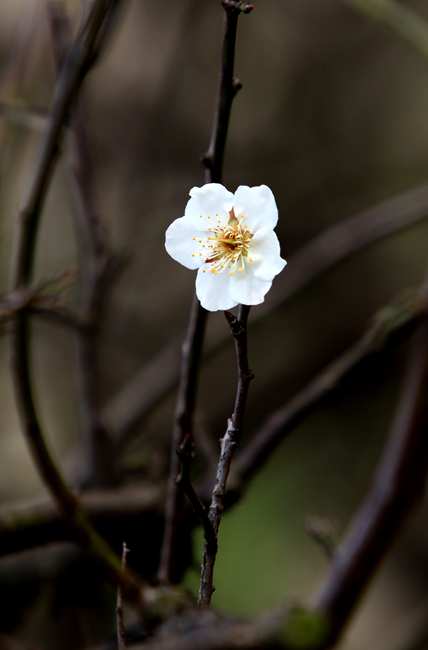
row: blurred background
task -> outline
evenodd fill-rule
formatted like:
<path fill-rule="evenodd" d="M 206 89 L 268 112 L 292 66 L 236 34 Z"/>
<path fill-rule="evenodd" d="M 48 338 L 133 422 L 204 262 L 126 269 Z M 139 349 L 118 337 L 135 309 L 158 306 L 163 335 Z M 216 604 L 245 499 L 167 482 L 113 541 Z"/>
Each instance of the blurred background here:
<path fill-rule="evenodd" d="M 239 19 L 235 74 L 243 83 L 232 110 L 223 181 L 232 192 L 240 185 L 267 185 L 274 191 L 280 214 L 277 232 L 285 259 L 327 227 L 382 200 L 425 182 L 428 174 L 428 68 L 425 62 L 384 28 L 338 0 L 258 0 L 252 13 Z M 215 0 L 162 1 L 124 0 L 105 52 L 84 83 L 82 101 L 100 210 L 112 248 L 127 260 L 110 290 L 99 341 L 102 401 L 105 405 L 172 339 L 185 332 L 193 293 L 194 273 L 175 263 L 164 251 L 164 232 L 171 222 L 183 214 L 190 188 L 205 182 L 199 160 L 208 146 L 216 97 L 222 21 L 221 4 Z M 224 611 L 246 615 L 287 600 L 308 602 L 322 576 L 327 560 L 303 527 L 308 515 L 332 517 L 343 531 L 368 487 L 392 419 L 406 352 L 406 345 L 352 376 L 281 446 L 254 479 L 245 498 L 222 519 L 213 604 Z M 427 266 L 428 223 L 421 222 L 350 257 L 251 328 L 249 342 L 250 364 L 255 373 L 247 411 L 245 436 L 250 437 L 271 411 L 280 406 L 329 361 L 362 334 L 370 316 L 402 290 L 421 282 Z M 45 0 L 0 0 L 0 166 L 0 276 L 2 293 L 8 290 L 15 216 L 28 182 L 57 76 Z M 14 602 L 14 613 L 1 619 L 0 648 L 76 648 L 98 643 L 114 629 L 113 592 L 102 591 L 94 604 L 68 600 L 72 548 L 64 544 L 0 559 L 1 597 Z M 382 565 L 339 648 L 343 650 L 406 650 L 424 629 L 428 616 L 427 503 L 416 513 Z M 49 441 L 71 482 L 79 475 L 81 437 L 74 335 L 66 328 L 35 317 L 33 333 L 34 382 L 39 411 Z M 21 434 L 13 398 L 7 356 L 7 335 L 0 338 L 0 503 L 5 509 L 46 496 Z M 78 266 L 72 199 L 65 158 L 59 160 L 44 208 L 38 243 L 35 278 L 44 282 Z M 165 480 L 175 395 L 171 392 L 147 418 L 135 424 L 121 461 L 123 480 Z M 221 436 L 234 404 L 236 362 L 232 341 L 203 365 L 197 412 L 213 445 Z M 194 532 L 194 559 L 183 580 L 194 593 L 197 589 L 202 543 L 201 530 Z M 221 313 L 211 315 L 206 339 L 213 340 L 228 327 Z M 75 30 L 86 2 L 64 2 Z M 428 20 L 426 1 L 405 2 Z M 66 297 L 72 307 L 75 290 L 71 286 Z"/>

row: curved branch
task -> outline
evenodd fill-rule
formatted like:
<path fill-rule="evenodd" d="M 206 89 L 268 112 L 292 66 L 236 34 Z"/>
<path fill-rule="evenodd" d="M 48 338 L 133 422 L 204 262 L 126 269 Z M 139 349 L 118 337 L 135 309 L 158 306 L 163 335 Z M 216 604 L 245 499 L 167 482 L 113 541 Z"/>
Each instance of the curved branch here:
<path fill-rule="evenodd" d="M 415 334 L 401 396 L 389 438 L 379 464 L 373 484 L 361 508 L 354 518 L 342 545 L 333 559 L 326 576 L 314 601 L 315 609 L 327 615 L 331 622 L 330 641 L 334 642 L 340 635 L 372 575 L 412 508 L 422 496 L 428 468 L 428 440 L 426 435 L 428 427 L 428 325 L 426 321 Z"/>
<path fill-rule="evenodd" d="M 106 293 L 117 266 L 117 262 L 109 246 L 97 203 L 87 135 L 80 104 L 78 100 L 72 119 L 68 135 L 68 169 L 71 182 L 75 221 L 79 247 L 79 264 L 80 272 L 78 302 L 78 311 L 81 319 L 87 326 L 76 331 L 77 358 L 80 372 L 80 402 L 85 444 L 89 463 L 87 480 L 98 486 L 107 486 L 117 483 L 118 473 L 110 436 L 101 417 L 101 406 L 99 392 L 100 379 L 99 374 L 98 343 L 101 321 Z M 57 67 L 60 72 L 71 42 L 71 27 L 62 6 L 55 4 L 49 6 L 50 25 Z M 109 13 L 102 25 L 111 24 L 118 4 L 116 0 L 111 3 Z M 110 28 L 106 26 L 97 40 L 97 48 L 105 47 L 105 36 Z M 97 57 L 91 56 L 92 62 Z"/>
<path fill-rule="evenodd" d="M 79 88 L 88 69 L 92 51 L 110 4 L 110 0 L 96 0 L 81 32 L 76 39 L 65 62 L 55 93 L 34 169 L 33 175 L 19 213 L 12 270 L 12 290 L 24 289 L 30 284 L 35 254 L 36 240 L 42 205 L 59 150 L 60 136 Z M 131 573 L 122 571 L 120 560 L 92 526 L 84 510 L 66 483 L 47 446 L 38 420 L 32 390 L 30 375 L 30 339 L 28 314 L 19 311 L 12 320 L 10 334 L 10 355 L 15 396 L 24 434 L 40 475 L 67 519 L 74 527 L 81 543 L 102 563 L 111 579 L 120 584 L 126 594 L 134 604 L 141 604 L 142 592 Z"/>

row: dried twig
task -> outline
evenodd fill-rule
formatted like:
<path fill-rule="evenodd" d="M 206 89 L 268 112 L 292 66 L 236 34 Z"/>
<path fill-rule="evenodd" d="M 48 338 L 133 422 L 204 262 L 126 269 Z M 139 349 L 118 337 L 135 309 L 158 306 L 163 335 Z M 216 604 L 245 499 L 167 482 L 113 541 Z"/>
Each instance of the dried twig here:
<path fill-rule="evenodd" d="M 422 495 L 428 467 L 428 442 L 426 433 L 428 426 L 428 326 L 426 321 L 414 335 L 412 348 L 400 400 L 389 438 L 379 464 L 374 482 L 361 508 L 354 518 L 343 543 L 335 555 L 314 602 L 315 608 L 328 616 L 331 622 L 330 641 L 334 642 L 341 634 L 354 608 L 372 575 L 412 508 Z"/>
<path fill-rule="evenodd" d="M 63 67 L 55 93 L 34 169 L 33 175 L 19 213 L 12 273 L 12 291 L 23 289 L 30 285 L 35 254 L 36 239 L 43 201 L 59 150 L 60 137 L 72 104 L 87 71 L 92 51 L 110 4 L 110 0 L 96 0 L 88 18 L 72 47 Z M 115 582 L 122 585 L 124 592 L 134 603 L 140 603 L 142 594 L 131 573 L 122 571 L 120 560 L 92 526 L 85 512 L 63 478 L 48 449 L 38 419 L 33 397 L 30 375 L 30 347 L 28 314 L 20 312 L 13 317 L 10 333 L 11 366 L 16 399 L 24 433 L 36 465 L 43 479 L 65 516 L 75 528 L 82 544 L 95 555 Z"/>
<path fill-rule="evenodd" d="M 122 602 L 122 590 L 120 585 L 118 585 L 117 596 L 116 612 L 117 622 L 117 630 L 118 650 L 125 650 L 126 645 L 125 642 L 125 634 L 123 617 Z M 126 564 L 126 556 L 129 551 L 127 547 L 126 542 L 124 542 L 123 545 L 121 567 L 122 565 L 122 570 L 125 570 Z"/>
<path fill-rule="evenodd" d="M 175 451 L 181 444 L 186 434 L 191 432 L 196 395 L 197 379 L 207 318 L 207 313 L 195 296 L 193 302 L 190 321 L 186 339 L 183 345 L 178 395 L 173 429 L 171 453 L 170 472 L 168 481 L 165 517 L 165 531 L 158 578 L 164 583 L 174 579 L 174 561 L 173 554 L 177 512 L 179 508 L 177 487 L 175 483 L 175 478 L 179 470 L 178 463 Z M 239 14 L 245 10 L 243 3 L 232 0 L 227 0 L 222 3 L 224 7 L 224 24 L 222 42 L 222 50 L 217 101 L 210 144 L 209 148 L 202 161 L 206 168 L 205 178 L 206 182 L 221 182 L 222 168 L 229 121 L 233 99 L 237 91 L 233 82 L 233 73 L 237 22 Z"/>
<path fill-rule="evenodd" d="M 229 312 L 225 312 L 232 333 L 235 338 L 238 366 L 238 384 L 234 411 L 228 423 L 227 431 L 221 442 L 221 450 L 216 479 L 209 511 L 209 518 L 217 535 L 225 500 L 227 479 L 229 474 L 233 453 L 240 443 L 246 402 L 249 386 L 254 374 L 249 370 L 247 354 L 247 323 L 250 307 L 245 305 L 240 305 L 237 319 Z M 198 607 L 207 607 L 210 603 L 213 590 L 213 573 L 217 550 L 217 546 L 210 548 L 207 538 L 204 545 L 198 603 Z"/>
<path fill-rule="evenodd" d="M 423 184 L 364 211 L 326 229 L 290 257 L 288 261 L 287 272 L 279 275 L 275 280 L 266 301 L 253 313 L 252 326 L 269 313 L 292 297 L 321 275 L 354 254 L 380 240 L 421 221 L 428 216 L 428 184 Z M 143 368 L 104 409 L 105 418 L 109 423 L 111 432 L 120 446 L 126 446 L 132 438 L 131 428 L 139 421 L 145 418 L 177 384 L 179 372 L 179 352 L 180 344 L 178 338 L 175 343 L 171 341 L 150 361 L 150 373 Z M 214 340 L 205 352 L 206 359 L 218 351 L 229 341 L 226 336 L 220 335 L 218 339 Z"/>

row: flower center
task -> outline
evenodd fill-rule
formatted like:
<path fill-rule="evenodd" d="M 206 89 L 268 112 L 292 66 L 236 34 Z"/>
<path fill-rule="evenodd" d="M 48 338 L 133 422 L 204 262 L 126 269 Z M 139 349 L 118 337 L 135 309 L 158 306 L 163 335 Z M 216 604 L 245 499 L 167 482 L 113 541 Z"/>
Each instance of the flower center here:
<path fill-rule="evenodd" d="M 243 223 L 244 216 L 237 218 L 232 207 L 228 223 L 217 214 L 217 223 L 209 217 L 206 219 L 210 225 L 209 230 L 213 235 L 206 238 L 198 238 L 199 243 L 201 243 L 204 251 L 198 255 L 202 256 L 207 255 L 205 262 L 210 265 L 209 270 L 216 274 L 228 269 L 230 277 L 237 268 L 241 274 L 245 265 L 244 258 L 251 262 L 252 258 L 249 255 L 250 241 L 253 235 Z"/>

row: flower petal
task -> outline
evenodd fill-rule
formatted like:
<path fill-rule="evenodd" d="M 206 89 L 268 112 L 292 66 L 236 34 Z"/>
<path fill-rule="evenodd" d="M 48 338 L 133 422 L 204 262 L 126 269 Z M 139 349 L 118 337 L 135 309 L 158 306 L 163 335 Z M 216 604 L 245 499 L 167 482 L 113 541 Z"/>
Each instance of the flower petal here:
<path fill-rule="evenodd" d="M 181 217 L 173 222 L 168 228 L 166 232 L 165 243 L 165 248 L 171 257 L 189 269 L 198 269 L 205 261 L 205 256 L 200 256 L 201 246 L 197 238 L 194 239 L 196 232 L 194 226 L 188 222 L 185 217 Z"/>
<path fill-rule="evenodd" d="M 215 222 L 220 218 L 228 222 L 230 216 L 224 206 L 233 204 L 233 194 L 226 189 L 223 185 L 216 183 L 212 183 L 199 187 L 194 187 L 190 192 L 191 197 L 187 204 L 185 211 L 185 218 L 199 230 L 207 230 L 209 226 L 209 221 Z"/>
<path fill-rule="evenodd" d="M 265 281 L 272 281 L 274 277 L 282 271 L 287 262 L 280 257 L 280 247 L 278 239 L 275 233 L 266 227 L 257 231 L 251 240 L 247 258 L 253 260 L 248 264 L 251 264 L 255 277 Z"/>
<path fill-rule="evenodd" d="M 254 305 L 262 303 L 265 295 L 272 285 L 272 281 L 265 281 L 256 277 L 252 268 L 251 263 L 246 263 L 242 273 L 236 272 L 230 277 L 230 297 L 238 303 L 249 305 Z"/>
<path fill-rule="evenodd" d="M 276 226 L 278 219 L 278 211 L 272 191 L 265 185 L 254 187 L 240 186 L 235 193 L 235 214 L 237 217 L 244 215 L 244 223 L 253 234 L 260 228 L 268 228 L 272 229 Z"/>
<path fill-rule="evenodd" d="M 225 272 L 215 274 L 206 269 L 204 274 L 204 269 L 200 268 L 197 275 L 196 282 L 196 290 L 197 296 L 201 303 L 202 307 L 210 311 L 224 310 L 229 309 L 237 305 L 240 302 L 235 300 L 229 295 L 229 289 L 232 277 Z"/>

